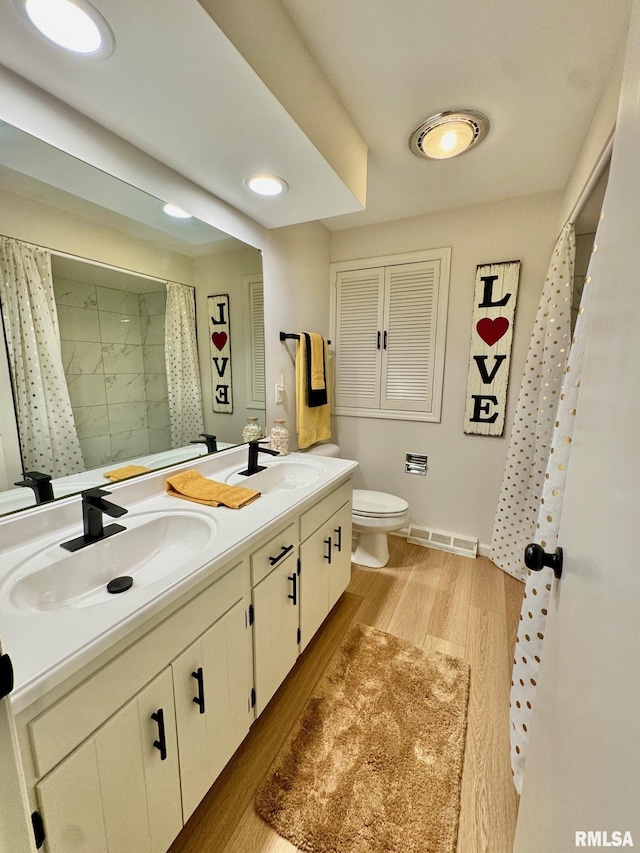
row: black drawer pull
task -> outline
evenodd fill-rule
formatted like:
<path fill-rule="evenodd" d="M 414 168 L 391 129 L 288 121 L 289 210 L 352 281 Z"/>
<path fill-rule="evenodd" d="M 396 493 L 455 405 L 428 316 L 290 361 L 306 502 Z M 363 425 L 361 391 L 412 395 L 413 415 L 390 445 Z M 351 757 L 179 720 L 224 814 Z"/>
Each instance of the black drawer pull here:
<path fill-rule="evenodd" d="M 342 529 L 341 525 L 335 529 L 333 532 L 337 534 L 338 538 L 336 545 L 337 550 L 341 553 L 342 535 Z"/>
<path fill-rule="evenodd" d="M 198 696 L 193 698 L 193 702 L 198 705 L 200 714 L 205 714 L 205 708 L 204 687 L 203 678 L 203 668 L 199 667 L 197 670 L 191 673 L 192 677 L 197 680 L 198 688 Z"/>
<path fill-rule="evenodd" d="M 331 537 L 328 538 L 323 541 L 328 547 L 328 553 L 324 555 L 324 559 L 328 561 L 329 565 L 331 565 L 332 559 L 332 541 Z"/>
<path fill-rule="evenodd" d="M 297 605 L 297 574 L 295 571 L 292 575 L 288 576 L 288 580 L 292 581 L 293 587 L 292 594 L 289 594 L 287 597 L 292 600 L 294 606 Z"/>
<path fill-rule="evenodd" d="M 151 715 L 151 719 L 157 722 L 158 728 L 158 739 L 154 741 L 153 746 L 160 751 L 160 756 L 162 761 L 166 760 L 167 756 L 167 749 L 164 716 L 163 709 L 157 709 L 159 710 Z"/>
<path fill-rule="evenodd" d="M 293 544 L 289 546 L 282 546 L 282 550 L 277 556 L 273 557 L 273 556 L 269 557 L 269 561 L 271 566 L 273 566 L 277 563 L 290 552 L 293 550 L 294 546 Z"/>

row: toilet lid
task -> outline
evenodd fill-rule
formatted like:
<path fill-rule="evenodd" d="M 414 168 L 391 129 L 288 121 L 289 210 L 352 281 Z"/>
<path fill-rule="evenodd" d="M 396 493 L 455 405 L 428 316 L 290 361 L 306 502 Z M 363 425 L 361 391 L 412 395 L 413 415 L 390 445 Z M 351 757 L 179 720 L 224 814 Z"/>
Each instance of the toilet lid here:
<path fill-rule="evenodd" d="M 409 505 L 406 501 L 396 496 L 381 492 L 368 490 L 353 490 L 353 512 L 357 515 L 373 517 L 382 516 L 389 516 L 400 515 L 407 511 Z"/>

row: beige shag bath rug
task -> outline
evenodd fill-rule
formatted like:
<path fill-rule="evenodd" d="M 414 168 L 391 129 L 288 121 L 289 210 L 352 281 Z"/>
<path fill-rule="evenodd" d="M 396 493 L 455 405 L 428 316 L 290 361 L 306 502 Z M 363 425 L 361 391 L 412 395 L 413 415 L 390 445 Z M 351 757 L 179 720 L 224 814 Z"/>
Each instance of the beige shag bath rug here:
<path fill-rule="evenodd" d="M 282 836 L 307 853 L 454 853 L 456 845 L 469 687 L 469 665 L 464 661 L 435 652 L 426 652 L 403 640 L 361 624 L 355 624 L 338 649 L 256 795 L 256 809 L 259 815 Z"/>

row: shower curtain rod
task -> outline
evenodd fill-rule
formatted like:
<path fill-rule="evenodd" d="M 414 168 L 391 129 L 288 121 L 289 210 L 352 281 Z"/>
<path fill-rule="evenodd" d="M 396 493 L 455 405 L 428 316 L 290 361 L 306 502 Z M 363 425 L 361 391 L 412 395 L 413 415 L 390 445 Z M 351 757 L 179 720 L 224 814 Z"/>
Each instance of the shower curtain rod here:
<path fill-rule="evenodd" d="M 574 205 L 570 215 L 567 221 L 568 224 L 574 224 L 581 212 L 585 204 L 607 165 L 610 162 L 614 139 L 614 134 L 612 134 L 607 143 L 597 163 Z"/>

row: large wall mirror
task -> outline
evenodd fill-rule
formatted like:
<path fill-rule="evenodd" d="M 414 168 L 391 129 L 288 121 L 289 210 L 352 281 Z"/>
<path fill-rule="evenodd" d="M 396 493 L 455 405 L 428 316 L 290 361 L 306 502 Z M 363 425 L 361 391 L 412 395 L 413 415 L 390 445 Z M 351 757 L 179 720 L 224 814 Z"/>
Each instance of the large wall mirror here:
<path fill-rule="evenodd" d="M 6 261 L 25 246 L 44 255 L 51 278 L 57 331 L 48 333 L 47 346 L 60 352 L 63 376 L 81 460 L 70 474 L 49 470 L 57 463 L 38 464 L 38 425 L 26 427 L 16 412 L 19 402 L 15 384 L 31 382 L 29 345 L 21 334 L 16 305 L 24 296 L 20 287 L 13 308 L 7 295 L 0 306 L 3 318 L 0 336 L 0 515 L 36 505 L 36 489 L 14 484 L 24 480 L 24 471 L 34 469 L 51 478 L 54 497 L 60 498 L 95 485 L 109 485 L 104 473 L 133 464 L 152 470 L 213 451 L 213 443 L 190 444 L 201 436 L 187 425 L 177 440 L 171 416 L 180 410 L 174 372 L 168 354 L 175 339 L 167 336 L 176 318 L 175 291 L 195 310 L 197 354 L 203 429 L 222 449 L 242 442 L 243 428 L 252 417 L 264 428 L 265 406 L 262 253 L 196 219 L 168 216 L 161 201 L 0 121 L 0 244 L 5 251 L 0 272 L 6 281 L 21 262 Z M 56 397 L 42 393 L 42 405 L 54 421 L 63 410 Z"/>

